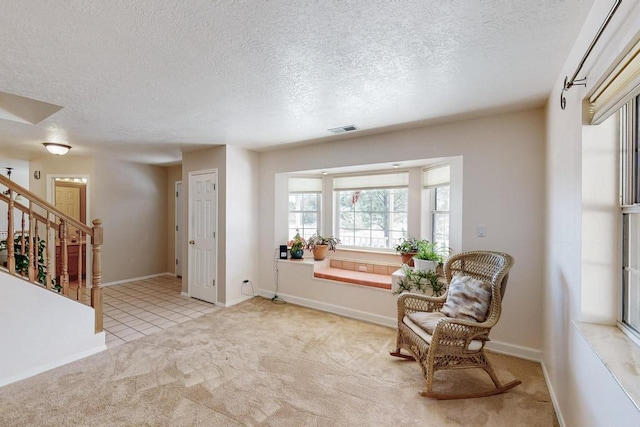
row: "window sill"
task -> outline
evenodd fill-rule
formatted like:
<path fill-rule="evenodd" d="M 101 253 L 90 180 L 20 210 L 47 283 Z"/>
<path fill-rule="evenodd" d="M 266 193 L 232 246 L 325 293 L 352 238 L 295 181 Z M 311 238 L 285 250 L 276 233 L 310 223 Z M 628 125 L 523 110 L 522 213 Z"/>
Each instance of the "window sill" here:
<path fill-rule="evenodd" d="M 616 326 L 586 323 L 584 322 L 574 322 L 578 330 L 595 352 L 637 408 L 640 410 L 640 348 Z"/>

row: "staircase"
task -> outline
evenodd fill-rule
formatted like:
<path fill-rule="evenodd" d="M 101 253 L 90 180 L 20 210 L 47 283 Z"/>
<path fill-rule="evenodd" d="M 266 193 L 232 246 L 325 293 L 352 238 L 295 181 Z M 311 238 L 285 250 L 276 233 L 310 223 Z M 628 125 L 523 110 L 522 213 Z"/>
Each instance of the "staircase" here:
<path fill-rule="evenodd" d="M 0 186 L 6 187 L 6 191 L 0 192 L 0 204 L 7 204 L 7 233 L 2 232 L 0 249 L 0 253 L 6 254 L 6 270 L 10 274 L 47 289 L 64 297 L 85 303 L 86 280 L 83 280 L 84 251 L 79 250 L 77 264 L 77 282 L 70 284 L 69 271 L 69 246 L 73 244 L 82 247 L 90 242 L 91 248 L 90 256 L 85 265 L 91 265 L 91 292 L 90 304 L 94 311 L 94 325 L 95 333 L 103 332 L 103 312 L 101 278 L 101 255 L 103 240 L 103 230 L 99 219 L 92 220 L 93 227 L 88 226 L 67 215 L 28 190 L 18 185 L 4 176 L 0 176 Z M 69 230 L 76 230 L 71 236 Z"/>

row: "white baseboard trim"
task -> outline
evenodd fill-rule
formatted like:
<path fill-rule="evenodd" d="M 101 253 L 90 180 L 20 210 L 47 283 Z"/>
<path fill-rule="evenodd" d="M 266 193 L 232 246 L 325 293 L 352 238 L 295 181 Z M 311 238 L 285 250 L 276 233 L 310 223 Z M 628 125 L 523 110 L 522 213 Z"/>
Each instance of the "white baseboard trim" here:
<path fill-rule="evenodd" d="M 106 345 L 104 344 L 97 347 L 63 358 L 59 360 L 41 365 L 30 369 L 21 373 L 0 379 L 0 387 L 25 379 L 64 365 L 90 356 L 105 350 L 107 349 Z"/>
<path fill-rule="evenodd" d="M 279 297 L 286 301 L 294 304 L 327 312 L 340 315 L 346 317 L 364 321 L 384 326 L 395 328 L 397 325 L 397 319 L 378 315 L 331 304 L 285 294 L 278 294 Z M 274 294 L 273 292 L 258 290 L 258 294 L 269 299 L 273 298 Z"/>
<path fill-rule="evenodd" d="M 542 361 L 542 351 L 516 345 L 493 340 L 486 343 L 486 348 L 492 352 L 507 355 L 539 363 Z"/>
<path fill-rule="evenodd" d="M 214 304 L 217 306 L 224 307 L 230 307 L 250 299 L 254 297 L 252 296 L 244 296 L 239 298 L 238 298 L 229 302 L 223 304 L 221 303 Z"/>
<path fill-rule="evenodd" d="M 116 281 L 104 283 L 103 282 L 102 287 L 104 287 L 111 286 L 136 281 L 148 279 L 157 277 L 166 276 L 176 276 L 173 274 L 168 272 L 164 272 L 164 273 L 153 274 L 151 275 L 132 278 Z"/>
<path fill-rule="evenodd" d="M 181 293 L 181 297 L 182 296 L 190 298 L 190 294 L 187 292 L 182 291 Z"/>
<path fill-rule="evenodd" d="M 544 360 L 540 362 L 542 368 L 543 376 L 553 404 L 556 415 L 558 422 L 561 427 L 565 427 L 566 425 L 558 402 L 557 397 L 553 388 L 548 372 L 544 363 Z"/>
<path fill-rule="evenodd" d="M 285 294 L 278 294 L 279 297 L 286 301 L 294 304 L 327 312 L 388 327 L 397 328 L 397 319 L 352 309 L 345 307 Z M 486 348 L 490 351 L 540 363 L 542 360 L 542 351 L 534 349 L 506 343 L 497 341 L 491 341 L 487 343 Z M 273 291 L 258 290 L 258 294 L 265 298 L 271 299 L 274 295 Z"/>

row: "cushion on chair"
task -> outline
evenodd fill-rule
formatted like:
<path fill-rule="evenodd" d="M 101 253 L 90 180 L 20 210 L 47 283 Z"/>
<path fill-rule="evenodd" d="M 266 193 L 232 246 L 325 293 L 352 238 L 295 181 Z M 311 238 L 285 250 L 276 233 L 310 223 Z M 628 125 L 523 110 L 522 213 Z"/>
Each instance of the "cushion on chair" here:
<path fill-rule="evenodd" d="M 459 319 L 480 322 L 485 322 L 491 298 L 491 284 L 471 277 L 456 273 L 453 277 L 449 286 L 447 299 L 441 311 L 446 316 Z"/>
<path fill-rule="evenodd" d="M 415 312 L 408 314 L 408 317 L 417 325 L 429 334 L 433 335 L 436 325 L 441 318 L 445 318 L 446 316 L 440 312 Z"/>
<path fill-rule="evenodd" d="M 425 342 L 429 345 L 432 343 L 433 335 L 428 333 L 423 329 L 412 321 L 407 314 L 403 319 L 403 323 L 408 327 L 415 333 Z M 483 340 L 475 339 L 471 341 L 467 347 L 467 350 L 472 351 L 477 351 L 483 348 Z"/>

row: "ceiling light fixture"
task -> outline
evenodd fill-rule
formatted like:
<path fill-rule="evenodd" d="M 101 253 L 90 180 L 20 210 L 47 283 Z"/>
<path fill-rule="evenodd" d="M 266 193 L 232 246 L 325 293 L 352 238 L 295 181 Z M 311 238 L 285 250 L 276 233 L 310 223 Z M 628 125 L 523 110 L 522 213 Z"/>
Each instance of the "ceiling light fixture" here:
<path fill-rule="evenodd" d="M 395 168 L 399 168 L 400 165 L 397 163 L 395 164 L 393 164 L 392 167 Z"/>
<path fill-rule="evenodd" d="M 71 146 L 65 144 L 55 143 L 43 143 L 43 144 L 49 153 L 57 155 L 64 155 L 68 153 L 71 148 Z"/>

